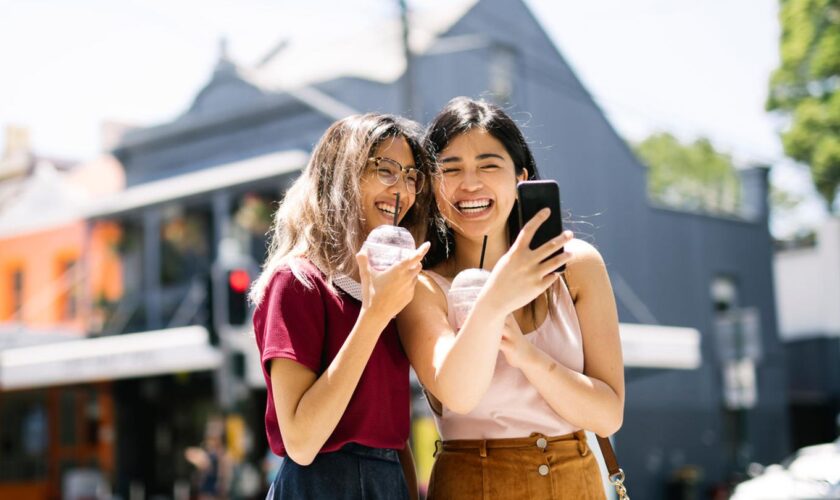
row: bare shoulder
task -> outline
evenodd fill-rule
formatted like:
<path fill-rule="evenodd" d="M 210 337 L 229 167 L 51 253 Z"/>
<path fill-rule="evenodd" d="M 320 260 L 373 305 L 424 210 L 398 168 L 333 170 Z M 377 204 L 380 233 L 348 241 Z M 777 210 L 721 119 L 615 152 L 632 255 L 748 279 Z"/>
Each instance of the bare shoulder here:
<path fill-rule="evenodd" d="M 566 280 L 569 286 L 569 290 L 575 300 L 587 289 L 608 280 L 606 266 L 600 253 L 592 244 L 576 238 L 565 245 L 566 250 L 573 254 L 567 265 Z"/>
<path fill-rule="evenodd" d="M 398 315 L 400 320 L 419 318 L 431 311 L 439 310 L 445 313 L 447 309 L 446 295 L 436 281 L 424 271 L 419 274 L 416 285 L 413 299 L 405 309 Z M 406 321 L 400 321 L 403 325 Z"/>
<path fill-rule="evenodd" d="M 435 279 L 430 276 L 426 271 L 421 271 L 418 277 L 417 284 L 415 291 L 415 297 L 413 301 L 417 301 L 418 297 L 418 292 L 425 300 L 432 299 L 441 304 L 446 305 L 445 293 Z"/>
<path fill-rule="evenodd" d="M 599 251 L 591 244 L 583 240 L 575 238 L 565 245 L 566 249 L 574 255 L 569 262 L 569 267 L 573 268 L 577 271 L 587 271 L 605 267 L 604 261 Z"/>

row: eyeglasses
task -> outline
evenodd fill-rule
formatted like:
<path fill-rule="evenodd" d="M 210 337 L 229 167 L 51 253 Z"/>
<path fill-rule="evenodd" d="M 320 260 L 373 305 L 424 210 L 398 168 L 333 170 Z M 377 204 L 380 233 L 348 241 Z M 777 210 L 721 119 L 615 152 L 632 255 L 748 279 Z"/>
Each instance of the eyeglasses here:
<path fill-rule="evenodd" d="M 425 177 L 423 173 L 415 168 L 402 166 L 400 163 L 392 159 L 384 157 L 372 157 L 367 160 L 375 165 L 374 169 L 380 182 L 386 186 L 392 186 L 396 184 L 401 175 L 404 177 L 407 189 L 414 194 L 421 193 L 424 186 Z"/>

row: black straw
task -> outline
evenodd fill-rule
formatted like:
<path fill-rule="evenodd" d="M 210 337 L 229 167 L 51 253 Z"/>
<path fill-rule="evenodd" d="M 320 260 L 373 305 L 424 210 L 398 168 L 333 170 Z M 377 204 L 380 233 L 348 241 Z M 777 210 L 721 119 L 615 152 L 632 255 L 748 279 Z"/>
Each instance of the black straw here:
<path fill-rule="evenodd" d="M 483 238 L 482 250 L 481 251 L 479 268 L 483 270 L 483 264 L 485 256 L 485 253 L 487 241 L 487 236 L 486 234 Z"/>
<path fill-rule="evenodd" d="M 398 219 L 400 203 L 400 194 L 398 191 L 396 194 L 396 205 L 394 217 L 394 221 L 393 225 L 396 226 L 398 225 Z"/>

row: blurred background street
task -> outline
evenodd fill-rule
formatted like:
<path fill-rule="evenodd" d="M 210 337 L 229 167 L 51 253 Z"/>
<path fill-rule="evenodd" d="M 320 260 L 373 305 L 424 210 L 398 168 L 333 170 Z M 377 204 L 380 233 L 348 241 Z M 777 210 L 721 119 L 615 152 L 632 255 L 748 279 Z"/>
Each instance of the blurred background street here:
<path fill-rule="evenodd" d="M 544 176 L 559 181 L 568 226 L 603 253 L 617 298 L 627 386 L 624 426 L 613 439 L 631 497 L 641 499 L 840 498 L 840 200 L 840 3 L 836 0 L 689 0 L 430 0 L 286 1 L 0 0 L 0 499 L 194 499 L 211 463 L 219 471 L 224 498 L 262 499 L 280 463 L 268 450 L 263 423 L 266 395 L 245 295 L 266 254 L 266 234 L 275 208 L 330 122 L 367 110 L 401 114 L 425 124 L 450 99 L 461 94 L 498 103 L 522 126 Z M 421 389 L 414 383 L 411 438 L 422 490 L 431 471 L 436 430 Z"/>

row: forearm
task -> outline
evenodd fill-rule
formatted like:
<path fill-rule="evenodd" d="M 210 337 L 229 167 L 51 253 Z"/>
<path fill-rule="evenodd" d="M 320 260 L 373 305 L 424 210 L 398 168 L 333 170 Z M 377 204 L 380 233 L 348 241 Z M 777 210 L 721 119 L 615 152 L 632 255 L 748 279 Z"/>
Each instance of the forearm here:
<path fill-rule="evenodd" d="M 406 442 L 406 446 L 401 450 L 398 451 L 400 462 L 402 466 L 407 485 L 410 500 L 417 500 L 419 496 L 415 464 L 414 463 L 412 451 L 408 442 Z"/>
<path fill-rule="evenodd" d="M 387 325 L 387 321 L 381 319 L 377 316 L 363 310 L 345 342 L 326 370 L 302 396 L 294 412 L 288 431 L 283 433 L 284 443 L 295 448 L 299 456 L 298 460 L 311 462 L 332 433 L 343 415 L 356 388 L 381 332 Z"/>
<path fill-rule="evenodd" d="M 521 367 L 523 373 L 555 412 L 571 424 L 605 437 L 611 435 L 620 428 L 623 418 L 623 398 L 605 382 L 570 369 L 555 360 L 545 352 L 532 345 Z"/>
<path fill-rule="evenodd" d="M 494 373 L 506 315 L 488 301 L 479 300 L 455 339 L 450 345 L 448 351 L 441 356 L 441 360 L 437 367 L 435 385 L 437 389 L 435 396 L 448 408 L 459 413 L 468 413 L 476 406 L 488 389 Z"/>

